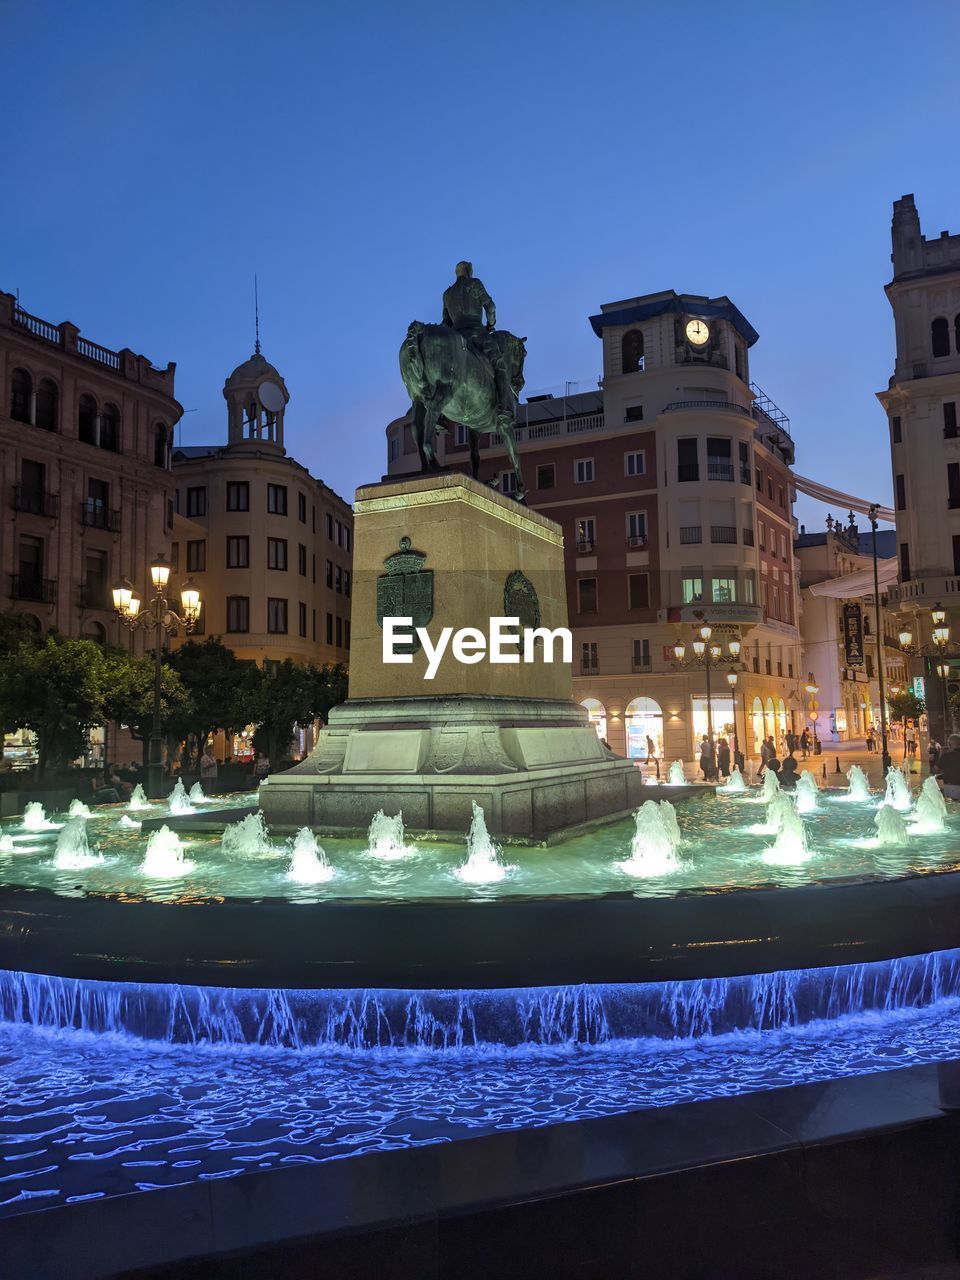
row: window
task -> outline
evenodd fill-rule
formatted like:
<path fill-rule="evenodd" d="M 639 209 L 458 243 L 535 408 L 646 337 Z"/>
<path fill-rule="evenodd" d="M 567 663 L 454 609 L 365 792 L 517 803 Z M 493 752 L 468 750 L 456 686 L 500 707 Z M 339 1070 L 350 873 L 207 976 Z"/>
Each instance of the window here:
<path fill-rule="evenodd" d="M 299 635 L 305 639 L 307 632 L 307 608 L 305 602 L 299 602 L 298 609 Z"/>
<path fill-rule="evenodd" d="M 536 486 L 538 490 L 545 489 L 551 489 L 555 487 L 555 464 L 546 464 L 537 467 L 536 476 Z"/>
<path fill-rule="evenodd" d="M 325 585 L 332 590 L 334 583 L 334 569 L 332 561 L 327 560 L 325 563 Z"/>
<path fill-rule="evenodd" d="M 333 644 L 333 617 L 330 613 L 326 613 L 326 642 L 329 646 Z"/>
<path fill-rule="evenodd" d="M 306 577 L 307 573 L 307 547 L 303 544 L 298 544 L 298 571 L 300 575 Z"/>
<path fill-rule="evenodd" d="M 350 551 L 351 547 L 351 529 L 344 523 L 342 530 L 342 546 L 345 551 Z"/>
<path fill-rule="evenodd" d="M 645 451 L 635 451 L 624 454 L 624 471 L 626 476 L 640 476 L 645 474 Z"/>
<path fill-rule="evenodd" d="M 712 579 L 712 603 L 736 603 L 736 579 L 732 577 L 721 577 Z"/>
<path fill-rule="evenodd" d="M 78 436 L 81 442 L 87 443 L 92 445 L 96 445 L 97 421 L 97 407 L 94 398 L 86 393 L 79 397 L 78 404 Z"/>
<path fill-rule="evenodd" d="M 762 493 L 763 487 L 762 473 L 759 467 L 755 469 L 755 479 L 757 491 Z"/>
<path fill-rule="evenodd" d="M 186 492 L 186 516 L 191 517 L 201 517 L 207 514 L 207 491 L 205 487 L 187 487 Z"/>
<path fill-rule="evenodd" d="M 85 608 L 106 609 L 111 608 L 111 603 L 108 599 L 107 583 L 108 579 L 108 557 L 106 552 L 97 550 L 88 550 L 85 554 L 85 578 L 83 588 L 83 603 Z"/>
<path fill-rule="evenodd" d="M 960 463 L 952 462 L 947 465 L 948 493 L 948 506 L 954 509 L 960 507 Z"/>
<path fill-rule="evenodd" d="M 267 598 L 267 629 L 270 634 L 286 634 L 288 629 L 287 622 L 287 600 L 278 598 Z"/>
<path fill-rule="evenodd" d="M 781 508 L 786 509 L 785 490 L 783 485 L 778 485 L 778 502 Z"/>
<path fill-rule="evenodd" d="M 584 578 L 577 581 L 578 604 L 578 613 L 584 614 L 597 612 L 597 578 Z"/>
<path fill-rule="evenodd" d="M 286 571 L 288 566 L 287 557 L 287 539 L 267 538 L 267 569 Z"/>
<path fill-rule="evenodd" d="M 33 381 L 30 374 L 22 368 L 17 368 L 13 370 L 11 384 L 10 417 L 16 421 L 28 424 L 31 422 L 31 403 L 33 392 Z"/>
<path fill-rule="evenodd" d="M 960 535 L 953 535 L 952 540 L 953 562 L 953 571 L 955 576 L 960 576 Z"/>
<path fill-rule="evenodd" d="M 626 374 L 643 370 L 644 364 L 644 344 L 642 332 L 638 329 L 633 329 L 626 332 L 623 337 L 621 343 L 622 373 Z"/>
<path fill-rule="evenodd" d="M 766 550 L 766 535 L 765 526 L 762 521 L 758 520 L 757 525 L 758 530 L 759 546 L 760 550 Z"/>
<path fill-rule="evenodd" d="M 349 619 L 344 621 L 344 648 L 349 651 L 351 644 L 351 624 Z"/>
<path fill-rule="evenodd" d="M 641 403 L 634 405 L 625 406 L 624 419 L 625 423 L 643 421 L 643 407 Z"/>
<path fill-rule="evenodd" d="M 902 443 L 902 424 L 900 416 L 894 416 L 892 419 L 892 435 L 893 443 Z"/>
<path fill-rule="evenodd" d="M 336 565 L 334 571 L 334 578 L 335 590 L 337 594 L 342 594 L 342 570 L 340 565 Z"/>
<path fill-rule="evenodd" d="M 743 545 L 746 546 L 753 547 L 755 543 L 754 531 L 752 527 L 744 527 L 742 531 L 742 537 Z"/>
<path fill-rule="evenodd" d="M 649 574 L 645 573 L 628 575 L 628 597 L 630 609 L 648 609 L 650 605 Z"/>
<path fill-rule="evenodd" d="M 767 479 L 767 487 L 768 499 L 771 503 L 773 500 L 773 483 L 772 478 L 768 476 Z"/>
<path fill-rule="evenodd" d="M 270 514 L 287 515 L 287 486 L 272 484 L 267 484 L 267 509 Z"/>
<path fill-rule="evenodd" d="M 944 438 L 957 438 L 957 409 L 956 402 L 945 402 L 943 405 L 943 432 Z"/>
<path fill-rule="evenodd" d="M 632 665 L 635 672 L 651 670 L 651 659 L 649 643 L 649 639 L 645 638 L 641 639 L 633 639 L 633 656 Z"/>
<path fill-rule="evenodd" d="M 169 469 L 170 463 L 170 454 L 168 428 L 163 424 L 156 424 L 154 428 L 154 465 L 163 469 Z"/>
<path fill-rule="evenodd" d="M 317 558 L 315 554 L 311 554 L 311 572 L 312 582 L 315 586 L 317 579 Z"/>
<path fill-rule="evenodd" d="M 702 602 L 703 596 L 702 577 L 684 577 L 681 582 L 682 594 L 682 600 L 684 604 Z"/>
<path fill-rule="evenodd" d="M 226 540 L 226 564 L 228 568 L 249 568 L 249 536 L 229 536 Z"/>
<path fill-rule="evenodd" d="M 457 447 L 466 447 L 469 443 L 469 427 L 459 423 L 455 425 L 454 438 L 454 442 Z"/>
<path fill-rule="evenodd" d="M 734 481 L 734 472 L 731 454 L 731 440 L 724 438 L 707 438 L 707 472 L 709 480 Z"/>
<path fill-rule="evenodd" d="M 743 583 L 744 593 L 744 602 L 751 605 L 755 604 L 755 581 L 753 571 L 749 571 L 745 574 Z"/>
<path fill-rule="evenodd" d="M 108 403 L 103 406 L 100 414 L 99 447 L 115 452 L 120 452 L 120 413 L 115 405 Z"/>
<path fill-rule="evenodd" d="M 349 598 L 351 594 L 351 574 L 349 570 L 345 569 L 343 571 L 343 592 L 345 596 Z"/>
<path fill-rule="evenodd" d="M 186 542 L 186 565 L 188 573 L 206 571 L 206 540 L 191 540 Z"/>
<path fill-rule="evenodd" d="M 109 504 L 109 482 L 94 478 L 89 478 L 87 485 L 87 498 L 84 506 L 82 522 L 89 527 L 104 529 L 111 528 Z"/>
<path fill-rule="evenodd" d="M 577 459 L 574 464 L 574 478 L 576 483 L 586 483 L 594 481 L 594 459 Z"/>
<path fill-rule="evenodd" d="M 949 338 L 949 326 L 946 317 L 937 317 L 931 323 L 931 348 L 933 357 L 941 357 L 949 355 L 950 351 Z"/>
<path fill-rule="evenodd" d="M 509 495 L 515 494 L 517 490 L 517 477 L 515 471 L 505 471 L 500 474 L 500 488 L 503 493 Z"/>
<path fill-rule="evenodd" d="M 336 628 L 336 648 L 343 648 L 343 631 L 342 618 L 338 615 L 335 620 Z"/>
<path fill-rule="evenodd" d="M 21 536 L 19 543 L 19 597 L 29 599 L 41 599 L 44 562 L 44 544 L 42 538 L 31 536 Z"/>
<path fill-rule="evenodd" d="M 43 463 L 24 458 L 21 462 L 21 474 L 19 490 L 16 503 L 16 509 L 34 514 L 45 514 L 46 468 Z"/>
<path fill-rule="evenodd" d="M 171 550 L 171 569 L 173 573 L 178 573 L 180 565 L 179 560 L 179 542 L 176 541 L 172 543 Z"/>
<path fill-rule="evenodd" d="M 227 631 L 245 633 L 249 631 L 249 597 L 232 596 L 227 598 Z"/>
<path fill-rule="evenodd" d="M 788 558 L 787 553 L 787 543 L 785 534 L 781 532 L 780 535 L 780 557 L 782 561 L 787 562 Z"/>
<path fill-rule="evenodd" d="M 641 546 L 645 544 L 647 535 L 646 512 L 632 512 L 627 514 L 627 540 L 629 546 Z"/>
<path fill-rule="evenodd" d="M 772 589 L 772 605 L 771 616 L 775 619 L 779 620 L 780 615 L 779 602 L 779 588 L 775 585 Z"/>
<path fill-rule="evenodd" d="M 577 551 L 584 553 L 593 551 L 597 543 L 596 526 L 596 521 L 594 517 L 585 517 L 577 521 L 576 535 Z"/>
<path fill-rule="evenodd" d="M 909 547 L 907 543 L 901 543 L 899 548 L 900 556 L 900 573 L 901 581 L 906 582 L 911 580 L 910 563 Z"/>
<path fill-rule="evenodd" d="M 306 495 L 302 493 L 298 493 L 298 518 L 300 522 L 305 524 L 307 520 L 307 502 Z"/>
<path fill-rule="evenodd" d="M 739 442 L 738 448 L 739 452 L 739 462 L 740 480 L 742 484 L 751 485 L 751 473 L 750 450 L 749 445 L 744 442 Z"/>
<path fill-rule="evenodd" d="M 678 482 L 698 481 L 699 477 L 698 456 L 698 441 L 694 438 L 679 439 L 677 443 L 678 457 Z"/>
<path fill-rule="evenodd" d="M 56 384 L 50 379 L 40 379 L 37 390 L 35 404 L 35 425 L 50 431 L 57 431 L 59 423 L 59 390 Z"/>
<path fill-rule="evenodd" d="M 594 673 L 598 671 L 598 646 L 597 642 L 583 642 L 581 646 L 581 671 L 584 673 Z"/>
<path fill-rule="evenodd" d="M 396 437 L 390 437 L 388 444 L 388 460 L 392 461 L 397 459 L 399 455 L 399 439 Z"/>
<path fill-rule="evenodd" d="M 329 513 L 325 513 L 325 524 L 326 536 L 329 540 L 333 540 L 333 516 Z"/>
<path fill-rule="evenodd" d="M 249 483 L 244 481 L 232 481 L 227 483 L 226 490 L 226 510 L 231 511 L 249 511 Z"/>
<path fill-rule="evenodd" d="M 312 609 L 311 613 L 312 635 L 312 639 L 315 643 L 317 639 L 317 616 L 316 609 Z"/>
<path fill-rule="evenodd" d="M 901 511 L 906 510 L 905 476 L 902 474 L 896 474 L 895 480 L 896 509 Z"/>

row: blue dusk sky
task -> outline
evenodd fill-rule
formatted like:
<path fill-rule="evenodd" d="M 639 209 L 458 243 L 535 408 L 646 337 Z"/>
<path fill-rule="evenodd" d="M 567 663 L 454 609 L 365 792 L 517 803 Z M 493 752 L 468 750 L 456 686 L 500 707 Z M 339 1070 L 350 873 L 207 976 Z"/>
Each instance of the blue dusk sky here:
<path fill-rule="evenodd" d="M 730 297 L 761 334 L 752 352 L 752 377 L 791 418 L 800 473 L 889 502 L 891 482 L 885 418 L 875 398 L 893 368 L 893 324 L 882 286 L 889 278 L 891 201 L 914 191 L 926 235 L 960 230 L 956 124 L 960 9 L 954 1 L 736 0 L 720 5 L 619 0 L 452 3 L 134 3 L 3 0 L 0 9 L 6 88 L 0 131 L 6 181 L 0 213 L 0 286 L 45 319 L 74 321 L 91 339 L 177 363 L 176 394 L 186 410 L 177 442 L 192 444 L 225 440 L 224 378 L 253 348 L 253 273 L 260 277 L 262 347 L 291 389 L 286 444 L 294 455 L 345 496 L 385 470 L 384 425 L 407 407 L 396 355 L 410 319 L 439 319 L 440 297 L 459 258 L 468 257 L 494 296 L 501 324 L 528 336 L 527 391 L 597 383 L 602 355 L 587 319 L 604 301 L 666 289 Z M 818 526 L 827 511 L 802 498 L 797 513 Z"/>

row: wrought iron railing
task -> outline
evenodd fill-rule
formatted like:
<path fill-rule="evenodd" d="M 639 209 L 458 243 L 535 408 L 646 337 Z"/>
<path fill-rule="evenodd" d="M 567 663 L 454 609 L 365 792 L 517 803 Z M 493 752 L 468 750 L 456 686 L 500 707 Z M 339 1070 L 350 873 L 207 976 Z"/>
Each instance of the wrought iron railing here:
<path fill-rule="evenodd" d="M 58 494 L 48 492 L 20 484 L 15 484 L 14 489 L 13 505 L 15 510 L 26 513 L 39 515 L 54 519 L 58 518 L 60 499 Z"/>

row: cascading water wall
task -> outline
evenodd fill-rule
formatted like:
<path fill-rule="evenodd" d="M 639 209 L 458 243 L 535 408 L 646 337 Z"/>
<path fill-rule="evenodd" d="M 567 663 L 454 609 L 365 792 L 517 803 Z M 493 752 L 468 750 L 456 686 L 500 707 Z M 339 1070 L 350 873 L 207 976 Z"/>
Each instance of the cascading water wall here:
<path fill-rule="evenodd" d="M 569 1045 L 636 1039 L 674 1040 L 718 1035 L 745 1030 L 764 1031 L 867 1012 L 919 1009 L 946 998 L 960 999 L 960 951 L 948 951 L 888 961 L 729 978 L 711 978 L 663 983 L 450 991 L 375 990 L 355 991 L 253 990 L 160 984 L 101 983 L 0 970 L 0 1021 L 70 1033 L 74 1030 L 112 1034 L 165 1043 L 246 1045 L 297 1050 L 326 1046 L 355 1050 L 410 1048 L 440 1050 L 480 1046 Z"/>

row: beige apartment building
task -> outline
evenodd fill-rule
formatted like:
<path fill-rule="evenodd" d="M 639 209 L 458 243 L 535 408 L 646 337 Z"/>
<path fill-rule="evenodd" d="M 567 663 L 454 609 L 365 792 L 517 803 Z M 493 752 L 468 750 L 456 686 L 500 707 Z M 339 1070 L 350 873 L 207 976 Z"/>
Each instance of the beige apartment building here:
<path fill-rule="evenodd" d="M 12 295 L 0 292 L 0 487 L 5 514 L 0 526 L 0 562 L 4 607 L 26 614 L 40 630 L 87 637 L 142 652 L 144 633 L 131 634 L 118 621 L 112 607 L 111 587 L 117 578 L 128 578 L 143 591 L 149 586 L 149 565 L 155 554 L 170 554 L 174 488 L 169 466 L 174 426 L 183 411 L 174 396 L 174 363 L 161 370 L 127 347 L 116 352 L 84 337 L 72 322 L 50 323 L 22 309 Z"/>
<path fill-rule="evenodd" d="M 290 397 L 283 377 L 261 354 L 259 348 L 227 378 L 223 391 L 227 412 L 227 444 L 178 448 L 172 453 L 177 519 L 172 557 L 178 582 L 189 576 L 202 594 L 200 634 L 217 635 L 241 658 L 263 665 L 289 658 L 299 662 L 346 663 L 349 655 L 353 520 L 350 506 L 285 451 L 284 438 L 285 413 Z"/>
<path fill-rule="evenodd" d="M 899 610 L 918 644 L 930 648 L 932 610 L 942 603 L 953 640 L 960 639 L 960 435 L 957 416 L 960 409 L 960 235 L 945 231 L 930 241 L 923 235 L 913 195 L 905 195 L 894 203 L 892 227 L 892 280 L 884 287 L 893 311 L 896 342 L 895 366 L 887 388 L 877 395 L 888 416 L 897 530 L 899 581 L 888 593 L 891 607 Z M 932 732 L 941 738 L 945 731 L 940 710 L 942 698 L 933 694 L 929 699 Z M 914 660 L 913 669 L 936 681 L 928 656 L 926 661 Z M 948 679 L 955 682 L 957 662 L 953 661 Z"/>
<path fill-rule="evenodd" d="M 651 743 L 657 759 L 692 759 L 707 728 L 707 674 L 703 665 L 677 663 L 673 645 L 683 640 L 688 660 L 700 625 L 709 624 L 725 658 L 731 641 L 741 643 L 740 661 L 711 669 L 710 703 L 715 734 L 735 735 L 746 756 L 757 754 L 761 738 L 803 728 L 803 680 L 793 548 L 793 442 L 786 418 L 749 378 L 749 351 L 759 335 L 730 300 L 668 291 L 606 303 L 590 321 L 602 344 L 603 374 L 598 391 L 534 399 L 520 405 L 517 433 L 529 505 L 560 523 L 565 535 L 568 607 L 574 638 L 574 692 L 615 752 L 643 761 Z M 407 414 L 387 426 L 388 466 L 391 475 L 417 470 L 419 463 Z M 503 445 L 494 437 L 481 442 L 481 478 L 510 494 L 515 483 Z M 468 470 L 468 440 L 462 427 L 440 437 L 441 462 Z M 732 689 L 726 676 L 735 669 L 739 679 Z"/>

